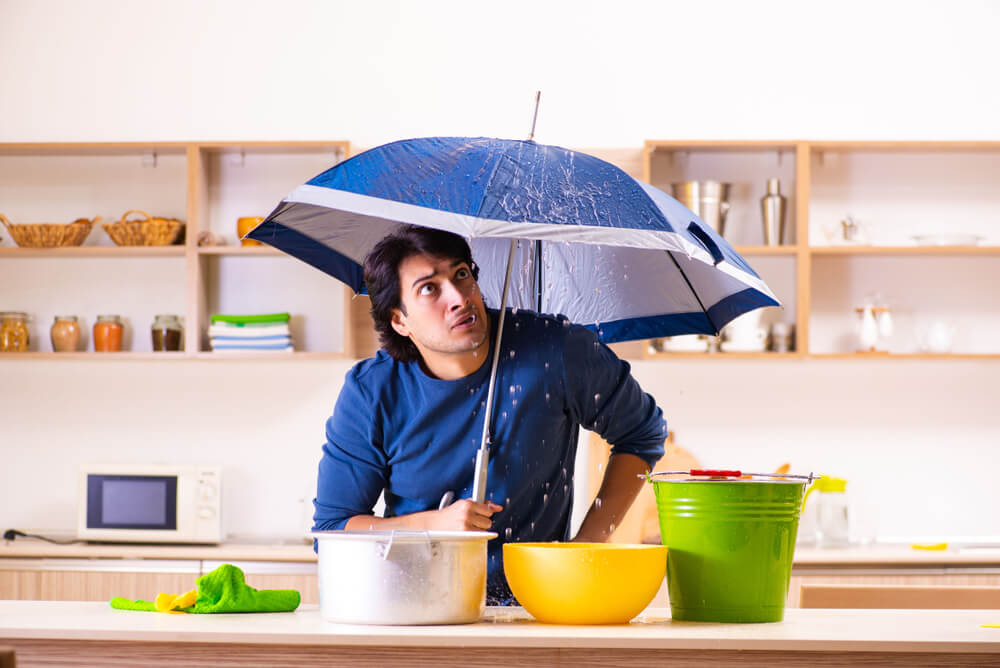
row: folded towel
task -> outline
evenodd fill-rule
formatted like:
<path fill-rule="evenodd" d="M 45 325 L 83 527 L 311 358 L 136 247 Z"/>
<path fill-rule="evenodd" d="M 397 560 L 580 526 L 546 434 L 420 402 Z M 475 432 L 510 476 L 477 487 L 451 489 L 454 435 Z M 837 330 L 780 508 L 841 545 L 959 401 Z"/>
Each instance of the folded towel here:
<path fill-rule="evenodd" d="M 290 335 L 290 330 L 288 324 L 262 325 L 235 325 L 223 323 L 219 323 L 210 326 L 208 332 L 210 336 L 235 337 L 253 337 Z"/>
<path fill-rule="evenodd" d="M 163 593 L 156 597 L 155 602 L 114 597 L 110 602 L 111 608 L 127 610 L 200 613 L 275 612 L 294 611 L 302 600 L 297 590 L 258 590 L 246 584 L 242 570 L 232 564 L 224 564 L 196 580 L 197 589 L 179 596 Z"/>
<path fill-rule="evenodd" d="M 235 315 L 217 314 L 211 316 L 211 324 L 221 323 L 240 324 L 244 325 L 266 323 L 266 324 L 287 323 L 290 319 L 290 313 L 281 313 L 246 315 Z"/>
<path fill-rule="evenodd" d="M 218 350 L 291 350 L 292 346 L 291 340 L 287 337 L 282 340 L 274 341 L 219 341 L 213 338 L 211 341 L 213 351 Z"/>
<path fill-rule="evenodd" d="M 279 344 L 290 344 L 292 338 L 287 334 L 283 335 L 248 337 L 211 336 L 210 340 L 212 344 L 221 343 L 234 346 L 252 346 L 260 344 L 270 345 Z"/>
<path fill-rule="evenodd" d="M 289 346 L 278 348 L 242 347 L 220 348 L 215 346 L 211 352 L 221 355 L 232 355 L 236 356 L 241 355 L 264 354 L 274 354 L 278 355 L 295 352 L 293 346 L 289 345 Z"/>

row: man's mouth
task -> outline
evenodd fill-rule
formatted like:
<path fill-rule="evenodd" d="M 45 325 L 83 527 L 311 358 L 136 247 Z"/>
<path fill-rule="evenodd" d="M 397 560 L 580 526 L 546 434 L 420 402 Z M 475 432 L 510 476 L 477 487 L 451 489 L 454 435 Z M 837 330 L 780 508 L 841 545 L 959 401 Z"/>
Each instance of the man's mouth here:
<path fill-rule="evenodd" d="M 472 326 L 477 322 L 477 317 L 475 313 L 469 313 L 458 318 L 451 328 L 456 329 L 464 329 Z"/>

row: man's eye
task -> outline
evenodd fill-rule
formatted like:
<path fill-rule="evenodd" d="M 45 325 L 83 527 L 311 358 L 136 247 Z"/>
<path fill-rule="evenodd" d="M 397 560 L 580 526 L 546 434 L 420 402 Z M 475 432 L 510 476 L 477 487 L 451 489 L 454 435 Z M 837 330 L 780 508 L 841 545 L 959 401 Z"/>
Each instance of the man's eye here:
<path fill-rule="evenodd" d="M 434 289 L 434 285 L 430 283 L 425 283 L 418 288 L 418 295 L 428 295 L 433 293 Z"/>
<path fill-rule="evenodd" d="M 461 268 L 457 270 L 455 275 L 457 279 L 465 279 L 472 275 L 467 268 Z"/>

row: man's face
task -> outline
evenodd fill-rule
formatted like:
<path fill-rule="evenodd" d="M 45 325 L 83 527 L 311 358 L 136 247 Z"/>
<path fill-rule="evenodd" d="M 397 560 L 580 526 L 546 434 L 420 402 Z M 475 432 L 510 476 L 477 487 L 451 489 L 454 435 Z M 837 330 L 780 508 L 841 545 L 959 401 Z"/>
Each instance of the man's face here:
<path fill-rule="evenodd" d="M 473 353 L 488 346 L 489 324 L 479 287 L 468 264 L 460 260 L 413 254 L 401 262 L 399 269 L 402 308 L 393 311 L 392 325 L 396 332 L 412 339 L 429 367 L 433 361 L 429 358 Z"/>

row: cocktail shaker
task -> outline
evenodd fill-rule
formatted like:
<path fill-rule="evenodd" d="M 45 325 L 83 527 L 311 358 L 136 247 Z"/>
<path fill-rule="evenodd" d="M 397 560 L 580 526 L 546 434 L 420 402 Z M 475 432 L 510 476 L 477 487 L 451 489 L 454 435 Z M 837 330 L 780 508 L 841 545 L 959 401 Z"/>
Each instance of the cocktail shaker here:
<path fill-rule="evenodd" d="M 763 225 L 764 243 L 769 246 L 781 245 L 784 235 L 786 204 L 786 198 L 780 194 L 780 188 L 779 179 L 770 177 L 767 181 L 767 192 L 761 199 L 761 209 Z"/>

